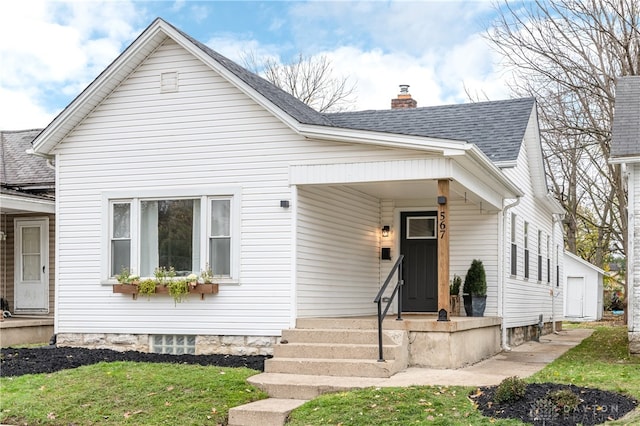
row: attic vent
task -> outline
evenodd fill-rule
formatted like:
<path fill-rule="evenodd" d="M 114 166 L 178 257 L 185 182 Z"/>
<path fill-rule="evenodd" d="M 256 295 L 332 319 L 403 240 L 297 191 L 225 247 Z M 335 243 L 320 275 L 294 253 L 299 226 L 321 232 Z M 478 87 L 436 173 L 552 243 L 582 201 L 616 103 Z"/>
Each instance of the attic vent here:
<path fill-rule="evenodd" d="M 174 92 L 178 91 L 178 72 L 166 72 L 161 74 L 160 78 L 161 88 L 161 93 Z"/>

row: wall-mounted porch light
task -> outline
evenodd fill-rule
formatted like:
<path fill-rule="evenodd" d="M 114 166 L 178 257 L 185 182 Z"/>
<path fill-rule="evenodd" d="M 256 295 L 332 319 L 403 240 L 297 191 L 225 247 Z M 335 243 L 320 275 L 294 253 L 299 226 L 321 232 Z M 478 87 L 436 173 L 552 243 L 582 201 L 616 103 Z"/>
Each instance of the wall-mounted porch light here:
<path fill-rule="evenodd" d="M 382 228 L 381 233 L 382 231 L 382 237 L 387 237 L 389 236 L 390 228 L 388 225 L 384 225 Z"/>

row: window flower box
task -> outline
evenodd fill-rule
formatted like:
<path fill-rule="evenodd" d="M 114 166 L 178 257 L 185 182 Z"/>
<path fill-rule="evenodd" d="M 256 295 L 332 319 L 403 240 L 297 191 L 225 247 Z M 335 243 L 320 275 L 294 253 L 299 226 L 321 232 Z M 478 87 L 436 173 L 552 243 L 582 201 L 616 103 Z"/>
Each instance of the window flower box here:
<path fill-rule="evenodd" d="M 194 286 L 189 286 L 188 293 L 193 294 L 198 294 L 201 296 L 201 300 L 204 300 L 204 294 L 217 294 L 219 290 L 219 285 L 212 283 L 198 283 Z M 140 292 L 138 285 L 130 284 L 115 284 L 113 287 L 113 293 L 127 294 L 131 294 L 133 299 L 135 300 Z M 156 284 L 155 294 L 169 294 L 169 288 L 163 284 Z"/>

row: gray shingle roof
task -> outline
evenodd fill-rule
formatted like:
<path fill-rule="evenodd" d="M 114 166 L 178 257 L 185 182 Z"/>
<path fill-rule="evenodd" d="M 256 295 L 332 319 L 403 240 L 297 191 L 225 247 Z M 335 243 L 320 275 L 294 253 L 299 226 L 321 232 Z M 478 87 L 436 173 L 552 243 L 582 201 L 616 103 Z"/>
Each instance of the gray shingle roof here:
<path fill-rule="evenodd" d="M 0 184 L 4 187 L 22 187 L 46 185 L 53 185 L 55 181 L 55 171 L 46 165 L 46 159 L 32 155 L 26 153 L 26 150 L 32 148 L 31 143 L 41 131 L 41 129 L 31 129 L 33 130 L 13 131 L 0 131 Z"/>
<path fill-rule="evenodd" d="M 248 70 L 210 48 L 172 25 L 167 23 L 213 59 L 235 75 L 260 94 L 299 122 L 305 124 L 332 126 L 331 123 L 323 115 L 288 93 L 263 78 Z"/>
<path fill-rule="evenodd" d="M 616 92 L 614 118 L 612 128 L 611 157 L 616 157 L 635 156 L 640 154 L 640 76 L 626 76 L 618 79 L 616 86 Z"/>
<path fill-rule="evenodd" d="M 336 127 L 427 137 L 461 140 L 473 143 L 494 162 L 514 161 L 517 157 L 532 110 L 535 106 L 535 98 L 524 98 L 519 99 L 405 109 L 362 111 L 325 114 Z"/>

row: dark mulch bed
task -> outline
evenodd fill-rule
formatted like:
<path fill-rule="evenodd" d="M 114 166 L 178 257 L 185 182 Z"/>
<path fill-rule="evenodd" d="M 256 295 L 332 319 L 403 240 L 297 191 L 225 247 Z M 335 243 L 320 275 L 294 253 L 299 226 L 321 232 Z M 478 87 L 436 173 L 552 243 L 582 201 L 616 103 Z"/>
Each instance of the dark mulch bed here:
<path fill-rule="evenodd" d="M 639 401 L 617 393 L 595 389 L 551 383 L 527 384 L 525 397 L 515 402 L 497 404 L 493 402 L 496 387 L 481 387 L 469 397 L 478 405 L 479 409 L 486 417 L 518 419 L 526 423 L 537 425 L 554 426 L 595 425 L 620 418 L 637 407 Z M 548 403 L 545 397 L 551 392 L 564 389 L 569 389 L 580 398 L 580 404 L 575 410 L 558 408 Z"/>
<path fill-rule="evenodd" d="M 133 351 L 121 352 L 105 349 L 93 349 L 47 346 L 35 348 L 3 348 L 0 352 L 0 376 L 19 376 L 27 374 L 47 373 L 93 364 L 104 361 L 128 361 L 166 363 L 210 365 L 225 367 L 246 367 L 264 372 L 264 360 L 268 357 L 264 356 L 205 355 L 180 355 L 145 353 Z"/>

